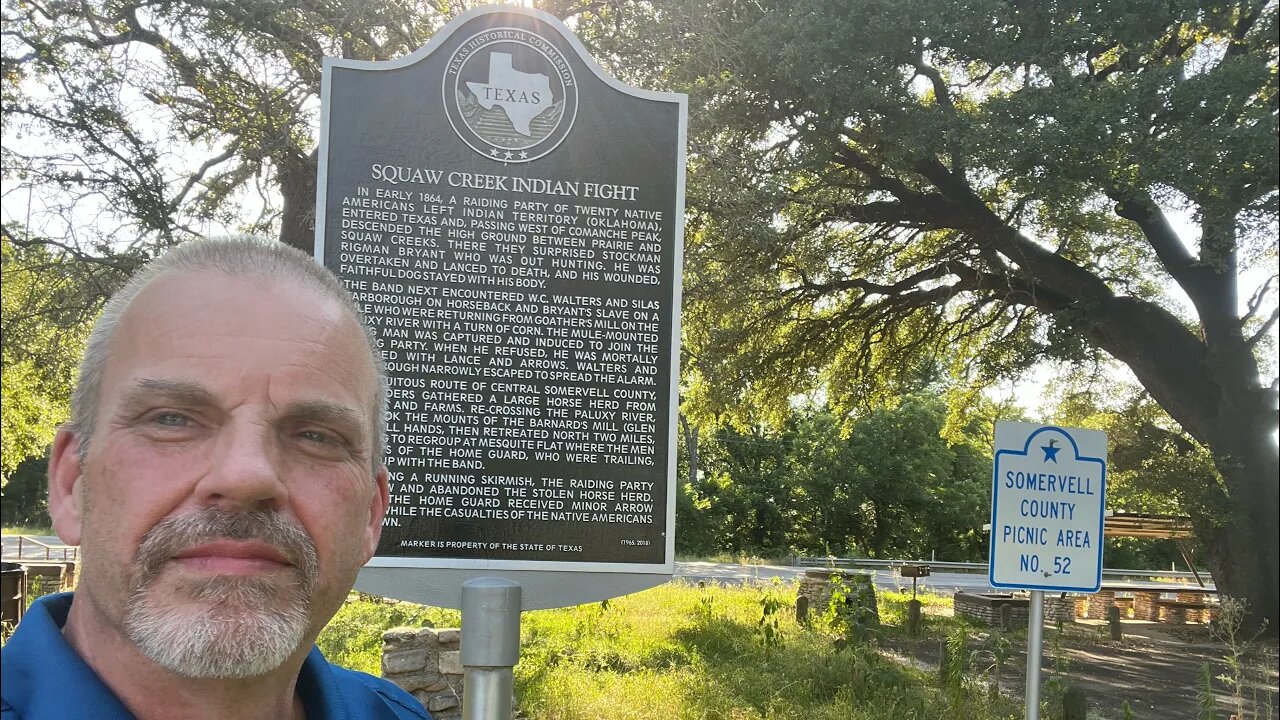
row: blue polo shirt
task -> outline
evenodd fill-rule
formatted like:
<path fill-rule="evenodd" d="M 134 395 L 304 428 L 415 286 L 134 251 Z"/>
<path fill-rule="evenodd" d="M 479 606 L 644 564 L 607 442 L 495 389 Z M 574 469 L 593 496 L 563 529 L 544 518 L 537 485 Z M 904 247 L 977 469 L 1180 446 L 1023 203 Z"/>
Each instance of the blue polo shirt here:
<path fill-rule="evenodd" d="M 132 720 L 133 716 L 112 692 L 66 642 L 61 632 L 73 600 L 73 592 L 41 597 L 29 607 L 18 627 L 0 652 L 0 717 L 4 720 L 73 720 L 80 718 L 99 720 Z M 296 687 L 309 720 L 431 720 L 425 709 L 415 698 L 388 681 L 330 664 L 317 648 L 313 648 L 302 666 Z"/>

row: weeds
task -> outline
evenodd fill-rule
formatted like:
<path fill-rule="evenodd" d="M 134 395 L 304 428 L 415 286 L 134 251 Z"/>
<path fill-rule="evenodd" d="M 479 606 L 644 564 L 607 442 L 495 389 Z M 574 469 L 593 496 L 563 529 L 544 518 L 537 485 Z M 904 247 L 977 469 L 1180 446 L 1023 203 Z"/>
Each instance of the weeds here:
<path fill-rule="evenodd" d="M 757 627 L 760 635 L 761 644 L 766 648 L 775 646 L 780 642 L 781 636 L 780 624 L 782 612 L 780 612 L 790 604 L 775 590 L 766 589 L 761 591 L 759 602 L 761 607 L 762 615 Z"/>
<path fill-rule="evenodd" d="M 1243 632 L 1243 625 L 1248 614 L 1248 603 L 1243 599 L 1223 597 L 1216 617 L 1210 626 L 1210 634 L 1227 647 L 1222 659 L 1227 671 L 1216 677 L 1227 687 L 1230 708 L 1236 720 L 1269 719 L 1274 716 L 1274 698 L 1269 690 L 1257 688 L 1251 677 L 1254 673 L 1247 658 L 1255 650 L 1255 642 L 1266 630 L 1265 620 L 1255 634 L 1248 636 Z M 1212 698 L 1212 673 L 1205 664 L 1205 686 Z M 1261 679 L 1266 680 L 1265 674 Z"/>
<path fill-rule="evenodd" d="M 942 657 L 939 668 L 939 675 L 940 685 L 954 705 L 957 698 L 965 690 L 967 633 L 957 629 L 949 635 L 945 642 L 945 652 Z"/>
<path fill-rule="evenodd" d="M 1066 635 L 1063 622 L 1059 619 L 1055 624 L 1055 629 L 1050 638 L 1048 657 L 1053 667 L 1053 676 L 1044 681 L 1043 691 L 1041 697 L 1042 717 L 1054 717 L 1060 715 L 1067 691 L 1071 686 L 1071 661 L 1065 646 Z"/>
<path fill-rule="evenodd" d="M 876 604 L 867 595 L 865 589 L 858 587 L 851 587 L 842 576 L 833 574 L 830 579 L 831 589 L 831 597 L 821 617 L 822 625 L 838 637 L 836 644 L 837 649 L 841 650 L 850 645 L 859 647 L 872 639 L 873 631 L 878 625 Z"/>
<path fill-rule="evenodd" d="M 381 670 L 382 634 L 393 627 L 458 627 L 460 618 L 457 612 L 386 599 L 354 591 L 328 624 L 317 640 L 317 644 L 329 660 L 340 665 L 377 675 Z"/>
<path fill-rule="evenodd" d="M 932 720 L 943 717 L 970 720 L 1013 720 L 1018 716 L 1009 703 L 993 706 L 981 691 L 962 683 L 957 695 L 949 697 L 926 674 L 890 661 L 869 644 L 839 652 L 833 649 L 831 630 L 816 620 L 806 628 L 787 609 L 795 602 L 795 585 L 772 585 L 761 589 L 709 586 L 701 588 L 675 584 L 612 600 L 606 606 L 597 603 L 571 608 L 527 612 L 522 615 L 522 653 L 515 672 L 520 717 L 562 720 L 640 720 L 656 718 L 712 720 Z M 431 621 L 438 627 L 456 626 L 456 613 L 423 607 L 409 614 L 405 609 L 355 597 L 338 617 L 347 621 L 341 633 L 327 628 L 321 648 L 331 655 L 333 644 L 366 645 L 371 649 L 363 665 L 344 660 L 343 665 L 376 669 L 382 632 L 390 624 L 372 615 L 398 612 L 411 621 Z M 362 627 L 365 637 L 353 634 Z"/>
<path fill-rule="evenodd" d="M 970 663 L 976 667 L 981 667 L 981 672 L 988 677 L 989 684 L 988 689 L 989 697 L 993 699 L 999 696 L 1000 690 L 1000 683 L 1004 665 L 1013 655 L 1013 644 L 1003 632 L 993 631 L 987 635 L 983 645 L 972 653 Z"/>
<path fill-rule="evenodd" d="M 715 607 L 714 594 L 709 592 L 702 592 L 699 596 L 698 600 L 695 606 L 695 617 L 699 624 L 706 624 L 711 622 L 715 617 L 716 609 Z"/>
<path fill-rule="evenodd" d="M 1216 720 L 1216 700 L 1213 689 L 1213 672 L 1210 664 L 1206 662 L 1201 665 L 1201 681 L 1197 693 L 1197 720 Z"/>

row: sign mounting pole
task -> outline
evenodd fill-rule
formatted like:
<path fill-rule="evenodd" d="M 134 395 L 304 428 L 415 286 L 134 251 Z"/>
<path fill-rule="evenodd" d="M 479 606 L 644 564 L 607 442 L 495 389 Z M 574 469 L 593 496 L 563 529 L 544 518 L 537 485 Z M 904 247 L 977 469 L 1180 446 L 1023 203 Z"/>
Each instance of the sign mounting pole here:
<path fill-rule="evenodd" d="M 461 647 L 461 658 L 464 669 L 464 693 L 463 704 L 464 720 L 509 720 L 512 715 L 513 685 L 513 667 L 519 660 L 521 588 L 518 584 L 501 578 L 478 578 L 465 582 L 462 589 L 463 629 Z"/>
<path fill-rule="evenodd" d="M 1043 635 L 1044 590 L 1032 590 L 1030 594 L 1027 662 L 1025 692 L 1025 720 L 1039 720 Z"/>

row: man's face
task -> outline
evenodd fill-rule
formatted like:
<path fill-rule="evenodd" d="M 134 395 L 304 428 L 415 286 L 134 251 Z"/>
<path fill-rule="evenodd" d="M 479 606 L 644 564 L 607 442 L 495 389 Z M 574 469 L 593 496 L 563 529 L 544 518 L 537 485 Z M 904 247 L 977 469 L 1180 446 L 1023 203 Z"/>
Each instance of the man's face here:
<path fill-rule="evenodd" d="M 77 591 L 114 630 L 134 641 L 148 657 L 181 674 L 209 677 L 249 676 L 270 671 L 309 642 L 342 603 L 358 569 L 374 552 L 387 502 L 386 471 L 373 478 L 371 453 L 377 384 L 361 329 L 341 305 L 287 279 L 265 282 L 213 273 L 177 273 L 161 277 L 139 295 L 122 319 L 114 337 L 102 384 L 96 428 L 84 463 L 75 462 L 76 440 L 57 442 L 51 461 L 51 510 L 64 541 L 83 544 L 84 566 Z"/>

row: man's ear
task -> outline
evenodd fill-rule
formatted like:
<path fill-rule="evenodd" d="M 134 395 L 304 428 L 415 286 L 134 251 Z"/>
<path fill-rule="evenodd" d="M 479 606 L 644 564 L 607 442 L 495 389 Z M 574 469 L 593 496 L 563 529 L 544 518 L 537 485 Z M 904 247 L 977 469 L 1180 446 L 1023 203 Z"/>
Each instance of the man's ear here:
<path fill-rule="evenodd" d="M 83 515 L 81 479 L 82 473 L 80 458 L 80 437 L 64 425 L 57 432 L 50 453 L 48 465 L 48 508 L 56 534 L 68 545 L 79 545 Z"/>
<path fill-rule="evenodd" d="M 381 533 L 383 520 L 389 505 L 389 475 L 386 465 L 381 465 L 375 475 L 375 487 L 370 501 L 368 525 L 366 531 L 365 562 L 372 558 L 377 548 Z"/>

